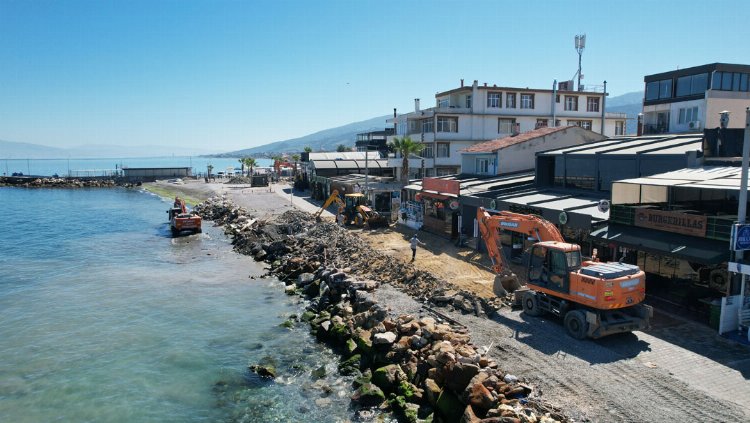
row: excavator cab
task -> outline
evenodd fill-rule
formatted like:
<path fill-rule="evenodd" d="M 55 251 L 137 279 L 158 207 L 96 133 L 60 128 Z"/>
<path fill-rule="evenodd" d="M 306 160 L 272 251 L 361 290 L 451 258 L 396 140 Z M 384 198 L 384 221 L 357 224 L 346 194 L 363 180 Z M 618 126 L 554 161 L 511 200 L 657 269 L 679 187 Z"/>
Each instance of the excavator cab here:
<path fill-rule="evenodd" d="M 570 274 L 579 270 L 581 266 L 581 255 L 579 246 L 571 244 L 556 242 L 543 242 L 532 245 L 530 252 L 528 271 L 528 281 L 533 284 L 560 292 L 568 293 L 570 286 Z"/>

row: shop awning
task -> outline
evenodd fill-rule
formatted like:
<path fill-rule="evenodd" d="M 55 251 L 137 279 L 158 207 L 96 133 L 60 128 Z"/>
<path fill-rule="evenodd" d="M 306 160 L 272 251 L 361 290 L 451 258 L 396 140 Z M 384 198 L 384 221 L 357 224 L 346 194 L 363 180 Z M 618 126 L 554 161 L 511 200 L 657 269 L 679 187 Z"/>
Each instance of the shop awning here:
<path fill-rule="evenodd" d="M 439 200 L 446 200 L 450 198 L 457 198 L 454 196 L 450 196 L 433 192 L 429 191 L 420 191 L 420 195 L 424 197 L 427 197 Z"/>
<path fill-rule="evenodd" d="M 718 264 L 729 260 L 729 243 L 720 241 L 677 234 L 630 226 L 612 224 L 590 233 L 591 237 L 641 251 L 670 256 L 702 264 Z"/>

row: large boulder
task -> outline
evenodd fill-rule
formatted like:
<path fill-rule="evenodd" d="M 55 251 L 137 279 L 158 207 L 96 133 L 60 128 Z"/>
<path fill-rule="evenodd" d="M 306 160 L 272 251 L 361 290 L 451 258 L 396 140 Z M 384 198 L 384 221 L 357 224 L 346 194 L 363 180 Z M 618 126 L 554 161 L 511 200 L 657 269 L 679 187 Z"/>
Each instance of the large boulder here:
<path fill-rule="evenodd" d="M 406 380 L 406 375 L 397 364 L 393 364 L 377 368 L 373 374 L 372 382 L 382 389 L 387 392 L 391 392 L 395 390 L 401 380 Z"/>
<path fill-rule="evenodd" d="M 372 383 L 364 383 L 352 394 L 351 399 L 354 403 L 364 407 L 379 406 L 385 399 L 385 395 L 379 387 Z"/>

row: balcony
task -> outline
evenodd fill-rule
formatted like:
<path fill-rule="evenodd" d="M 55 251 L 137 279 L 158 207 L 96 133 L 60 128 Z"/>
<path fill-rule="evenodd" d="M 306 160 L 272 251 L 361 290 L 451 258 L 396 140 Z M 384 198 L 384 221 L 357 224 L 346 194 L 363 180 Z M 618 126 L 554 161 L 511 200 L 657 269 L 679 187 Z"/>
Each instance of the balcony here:
<path fill-rule="evenodd" d="M 669 128 L 668 124 L 643 124 L 643 135 L 662 134 L 669 132 Z"/>

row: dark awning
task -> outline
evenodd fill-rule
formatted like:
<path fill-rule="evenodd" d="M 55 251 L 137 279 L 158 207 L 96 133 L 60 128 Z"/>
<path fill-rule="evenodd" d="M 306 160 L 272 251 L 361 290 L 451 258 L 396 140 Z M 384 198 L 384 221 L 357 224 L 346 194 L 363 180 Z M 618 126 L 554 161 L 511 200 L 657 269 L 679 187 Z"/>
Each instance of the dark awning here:
<path fill-rule="evenodd" d="M 725 241 L 720 241 L 677 234 L 630 226 L 611 224 L 591 233 L 590 236 L 619 245 L 647 252 L 675 257 L 693 262 L 705 264 L 718 264 L 729 260 L 729 243 Z"/>

